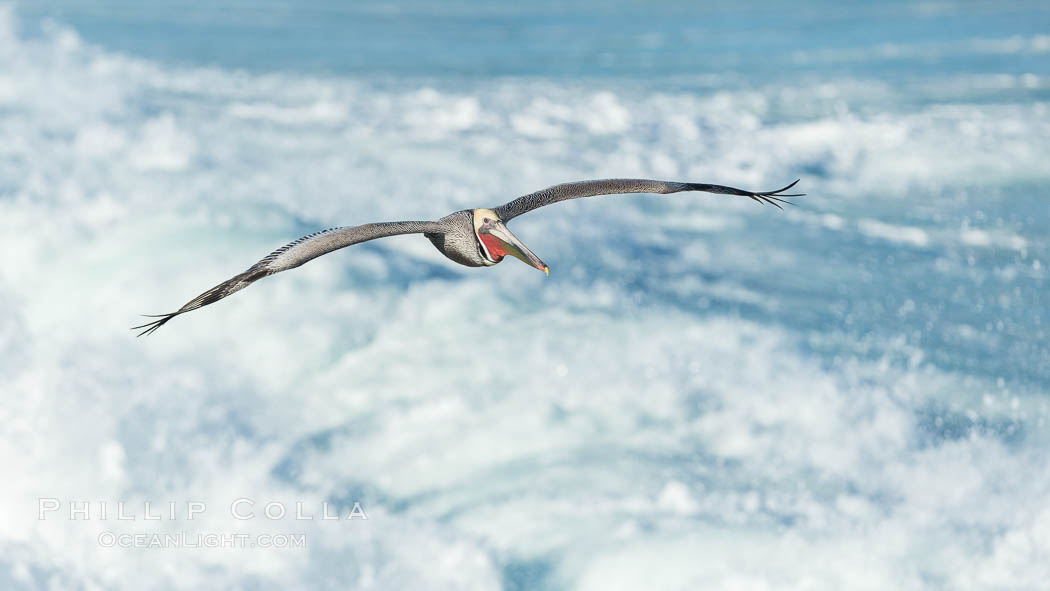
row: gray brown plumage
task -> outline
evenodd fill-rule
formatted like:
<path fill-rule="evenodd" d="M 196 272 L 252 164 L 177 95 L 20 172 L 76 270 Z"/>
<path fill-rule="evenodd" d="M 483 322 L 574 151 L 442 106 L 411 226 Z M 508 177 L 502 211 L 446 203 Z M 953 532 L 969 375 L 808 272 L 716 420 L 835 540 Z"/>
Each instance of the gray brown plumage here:
<path fill-rule="evenodd" d="M 760 192 L 751 192 L 726 186 L 708 184 L 672 182 L 642 179 L 606 179 L 574 182 L 557 185 L 520 197 L 494 209 L 505 222 L 539 207 L 566 200 L 600 195 L 640 193 L 666 194 L 687 191 L 696 191 L 743 196 L 780 207 L 779 203 L 789 203 L 780 197 L 798 197 L 804 194 L 782 194 L 797 184 L 798 180 L 776 191 Z"/>
<path fill-rule="evenodd" d="M 520 197 L 493 209 L 471 209 L 455 212 L 436 221 L 408 221 L 375 223 L 324 230 L 298 239 L 272 252 L 243 272 L 201 294 L 174 312 L 147 317 L 158 319 L 132 329 L 143 329 L 139 336 L 152 333 L 176 316 L 213 303 L 240 290 L 261 278 L 299 266 L 319 256 L 349 246 L 374 239 L 397 235 L 422 233 L 448 258 L 462 265 L 474 267 L 496 265 L 507 253 L 541 270 L 548 271 L 548 267 L 505 227 L 505 223 L 534 209 L 564 200 L 601 195 L 636 193 L 666 194 L 687 191 L 696 191 L 743 196 L 779 207 L 786 197 L 798 197 L 804 194 L 786 194 L 798 181 L 776 191 L 754 192 L 718 185 L 637 179 L 605 179 L 560 184 Z"/>

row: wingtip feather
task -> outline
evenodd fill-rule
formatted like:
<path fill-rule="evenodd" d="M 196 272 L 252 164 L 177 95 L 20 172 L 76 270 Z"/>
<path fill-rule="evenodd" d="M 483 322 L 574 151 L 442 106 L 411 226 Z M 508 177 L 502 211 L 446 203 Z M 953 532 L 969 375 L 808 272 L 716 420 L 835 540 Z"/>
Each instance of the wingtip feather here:
<path fill-rule="evenodd" d="M 159 315 L 141 315 L 150 318 L 158 318 L 160 319 L 148 323 L 130 328 L 130 330 L 134 330 L 145 329 L 135 336 L 140 337 L 150 335 L 166 323 L 180 313 L 178 312 Z"/>
<path fill-rule="evenodd" d="M 752 198 L 756 197 L 765 203 L 771 204 L 782 210 L 784 209 L 778 204 L 796 205 L 796 204 L 783 198 L 801 197 L 807 194 L 787 194 L 783 192 L 794 187 L 802 179 L 797 179 L 785 187 L 774 191 L 760 192 L 752 194 Z"/>

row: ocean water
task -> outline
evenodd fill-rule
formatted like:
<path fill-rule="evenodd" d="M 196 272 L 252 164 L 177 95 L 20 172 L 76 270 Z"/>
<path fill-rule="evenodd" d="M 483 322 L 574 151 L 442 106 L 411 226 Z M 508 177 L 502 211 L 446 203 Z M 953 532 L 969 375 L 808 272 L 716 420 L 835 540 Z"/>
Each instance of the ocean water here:
<path fill-rule="evenodd" d="M 0 9 L 0 548 L 0 589 L 669 589 L 1044 589 L 1050 586 L 1050 295 L 1050 6 L 1044 2 L 740 2 L 724 8 L 673 2 L 491 3 L 226 1 L 213 3 L 36 0 Z M 461 208 L 494 206 L 552 183 L 634 175 L 772 189 L 798 178 L 806 196 L 784 212 L 743 199 L 703 194 L 603 197 L 558 204 L 516 219 L 511 227 L 551 268 L 550 278 L 513 260 L 485 270 L 458 267 L 418 235 L 389 238 L 334 253 L 175 320 L 147 339 L 133 338 L 139 314 L 168 312 L 296 237 L 327 227 L 397 219 L 434 219 Z M 305 535 L 305 548 L 109 547 L 103 534 L 180 534 Z M 267 502 L 315 517 L 268 519 Z M 235 499 L 249 499 L 255 517 L 237 520 L 229 510 Z M 340 517 L 362 508 L 369 519 L 321 519 L 325 505 Z M 88 519 L 70 519 L 69 505 L 90 502 Z M 41 520 L 41 498 L 62 504 Z M 117 501 L 135 520 L 115 519 Z M 189 519 L 195 501 L 208 509 Z"/>

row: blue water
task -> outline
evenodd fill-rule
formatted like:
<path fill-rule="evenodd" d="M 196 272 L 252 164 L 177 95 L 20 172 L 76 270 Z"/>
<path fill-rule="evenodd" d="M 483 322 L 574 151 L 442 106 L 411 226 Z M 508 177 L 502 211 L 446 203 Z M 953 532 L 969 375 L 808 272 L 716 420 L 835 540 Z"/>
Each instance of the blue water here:
<path fill-rule="evenodd" d="M 1040 589 L 1050 580 L 1050 298 L 1046 295 L 1050 239 L 1050 6 L 1043 2 L 740 2 L 716 7 L 674 2 L 361 3 L 228 0 L 216 3 L 37 0 L 0 9 L 0 376 L 0 447 L 6 485 L 0 491 L 0 584 L 3 588 L 484 589 Z M 772 189 L 798 178 L 806 195 L 784 211 L 714 194 L 607 197 L 557 204 L 514 220 L 513 229 L 551 268 L 550 278 L 513 260 L 487 270 L 455 266 L 414 235 L 360 245 L 266 280 L 137 341 L 127 329 L 143 314 L 169 311 L 296 237 L 327 227 L 396 219 L 434 219 L 457 209 L 492 206 L 559 181 L 617 176 L 662 178 Z M 231 550 L 102 548 L 101 532 L 305 533 L 307 547 Z M 37 520 L 41 497 L 80 501 L 208 503 L 208 513 L 194 521 Z M 309 507 L 366 508 L 368 521 L 233 519 L 225 509 L 238 497 Z"/>

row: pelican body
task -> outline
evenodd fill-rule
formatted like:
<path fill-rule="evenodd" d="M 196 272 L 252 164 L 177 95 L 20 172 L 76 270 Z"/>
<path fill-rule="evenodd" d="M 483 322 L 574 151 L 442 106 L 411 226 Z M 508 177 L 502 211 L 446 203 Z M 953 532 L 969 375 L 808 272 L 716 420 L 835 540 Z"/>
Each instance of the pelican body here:
<path fill-rule="evenodd" d="M 222 299 L 264 277 L 300 266 L 317 257 L 342 248 L 374 239 L 397 235 L 422 233 L 445 257 L 467 267 L 487 267 L 499 264 L 508 254 L 549 275 L 549 267 L 506 227 L 507 222 L 534 209 L 564 200 L 601 195 L 636 193 L 664 194 L 691 191 L 742 196 L 779 207 L 786 197 L 799 197 L 803 194 L 784 194 L 799 181 L 775 191 L 753 192 L 720 185 L 661 181 L 641 179 L 605 179 L 560 184 L 518 198 L 498 207 L 461 210 L 434 221 L 404 221 L 373 223 L 356 226 L 332 228 L 302 237 L 274 251 L 241 273 L 199 295 L 175 312 L 147 317 L 158 319 L 132 329 L 142 329 L 138 336 L 150 334 L 175 317 Z"/>

